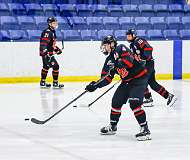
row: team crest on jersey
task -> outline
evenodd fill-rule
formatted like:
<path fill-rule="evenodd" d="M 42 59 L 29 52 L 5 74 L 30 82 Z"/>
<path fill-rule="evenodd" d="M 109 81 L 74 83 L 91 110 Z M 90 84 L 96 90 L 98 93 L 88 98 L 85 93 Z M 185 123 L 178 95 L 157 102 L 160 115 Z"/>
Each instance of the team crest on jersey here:
<path fill-rule="evenodd" d="M 119 57 L 119 55 L 116 51 L 114 54 L 114 58 L 116 61 Z"/>

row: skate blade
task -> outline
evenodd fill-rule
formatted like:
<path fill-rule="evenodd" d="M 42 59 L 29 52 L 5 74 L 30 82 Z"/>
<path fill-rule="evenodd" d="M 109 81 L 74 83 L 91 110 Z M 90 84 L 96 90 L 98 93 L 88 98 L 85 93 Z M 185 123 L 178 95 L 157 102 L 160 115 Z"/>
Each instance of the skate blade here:
<path fill-rule="evenodd" d="M 147 136 L 137 137 L 135 138 L 139 141 L 145 141 L 152 140 L 151 135 L 145 135 Z"/>
<path fill-rule="evenodd" d="M 41 89 L 47 89 L 51 88 L 51 86 L 47 87 L 48 86 L 40 86 Z"/>
<path fill-rule="evenodd" d="M 64 89 L 64 87 L 53 87 L 53 89 Z"/>
<path fill-rule="evenodd" d="M 177 97 L 174 97 L 168 106 L 169 107 L 173 107 L 173 106 L 177 100 Z"/>
<path fill-rule="evenodd" d="M 115 135 L 116 133 L 117 132 L 108 133 L 104 133 L 100 132 L 101 135 Z"/>
<path fill-rule="evenodd" d="M 145 107 L 153 107 L 154 106 L 152 102 L 150 103 L 146 103 L 142 105 Z"/>

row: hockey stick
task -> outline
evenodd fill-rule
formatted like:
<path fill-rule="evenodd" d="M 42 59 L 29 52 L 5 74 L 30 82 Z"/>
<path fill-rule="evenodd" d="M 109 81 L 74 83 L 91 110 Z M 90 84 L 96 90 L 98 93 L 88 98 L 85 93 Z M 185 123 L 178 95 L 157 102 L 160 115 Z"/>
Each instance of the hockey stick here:
<path fill-rule="evenodd" d="M 50 120 L 58 114 L 63 110 L 68 107 L 68 106 L 74 102 L 86 93 L 89 92 L 85 90 L 85 91 L 78 96 L 70 102 L 55 113 L 51 116 L 45 120 L 43 121 L 42 119 L 42 121 L 35 118 L 31 118 L 31 122 L 35 123 L 36 124 L 44 124 Z M 97 81 L 94 85 L 97 85 L 102 81 L 108 76 L 110 75 L 110 71 L 114 68 L 111 68 L 107 74 L 101 79 Z"/>
<path fill-rule="evenodd" d="M 89 107 L 95 103 L 96 102 L 107 93 L 113 88 L 116 86 L 114 85 L 116 85 L 122 80 L 117 81 L 115 84 L 114 84 L 107 90 L 101 95 L 94 100 L 94 101 L 89 104 L 88 103 L 88 107 Z"/>

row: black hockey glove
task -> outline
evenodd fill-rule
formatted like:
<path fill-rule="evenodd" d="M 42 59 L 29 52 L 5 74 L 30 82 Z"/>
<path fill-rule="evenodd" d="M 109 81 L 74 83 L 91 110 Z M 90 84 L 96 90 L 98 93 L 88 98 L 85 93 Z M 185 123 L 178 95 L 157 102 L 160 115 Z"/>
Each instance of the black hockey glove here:
<path fill-rule="evenodd" d="M 89 92 L 92 92 L 96 90 L 97 88 L 98 87 L 94 84 L 97 82 L 93 81 L 91 83 L 86 86 L 85 90 Z"/>
<path fill-rule="evenodd" d="M 58 47 L 56 45 L 56 49 L 54 49 L 54 52 L 58 55 L 62 53 L 62 50 Z"/>

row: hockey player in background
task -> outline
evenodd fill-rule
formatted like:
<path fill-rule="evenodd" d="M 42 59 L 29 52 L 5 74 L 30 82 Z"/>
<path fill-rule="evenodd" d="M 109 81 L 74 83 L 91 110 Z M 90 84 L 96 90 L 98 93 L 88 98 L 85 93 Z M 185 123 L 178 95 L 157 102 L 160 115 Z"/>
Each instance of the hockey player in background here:
<path fill-rule="evenodd" d="M 62 50 L 57 46 L 56 45 L 56 34 L 55 30 L 58 26 L 58 23 L 56 18 L 54 17 L 50 17 L 47 19 L 48 27 L 48 28 L 43 31 L 41 35 L 40 42 L 40 56 L 42 57 L 43 67 L 41 71 L 41 77 L 40 86 L 43 88 L 47 88 L 51 87 L 51 84 L 47 83 L 46 84 L 46 79 L 48 72 L 48 71 L 51 67 L 53 69 L 52 73 L 53 79 L 53 88 L 63 88 L 64 86 L 63 84 L 59 84 L 58 82 L 59 70 L 59 65 L 54 56 L 56 54 L 58 55 L 62 53 Z"/>
<path fill-rule="evenodd" d="M 145 39 L 138 37 L 135 30 L 131 29 L 130 29 L 126 32 L 127 40 L 130 44 L 130 48 L 136 59 L 140 61 L 144 64 L 148 71 L 148 84 L 154 91 L 158 93 L 167 100 L 167 104 L 168 106 L 172 106 L 175 102 L 177 99 L 174 95 L 168 92 L 164 87 L 157 83 L 155 76 L 154 59 L 153 60 L 152 53 L 153 49 L 150 45 Z M 153 106 L 153 101 L 151 93 L 147 88 L 145 91 L 144 97 L 145 97 L 144 105 L 145 107 L 149 107 Z"/>
<path fill-rule="evenodd" d="M 102 80 L 98 81 L 98 84 L 93 81 L 88 85 L 87 85 L 85 89 L 90 92 L 94 92 L 97 88 L 101 88 L 111 83 L 112 79 L 113 79 L 115 74 L 118 74 L 122 80 L 121 84 L 119 86 L 115 92 L 112 99 L 112 103 L 110 117 L 110 123 L 108 126 L 104 127 L 99 132 L 104 135 L 112 135 L 116 133 L 117 129 L 117 125 L 119 121 L 121 114 L 121 109 L 124 104 L 129 100 L 130 107 L 133 112 L 136 119 L 141 128 L 141 132 L 135 135 L 137 140 L 150 140 L 151 138 L 150 132 L 148 126 L 146 119 L 146 114 L 142 107 L 143 102 L 144 92 L 147 86 L 147 69 L 141 65 L 138 61 L 136 61 L 129 48 L 124 45 L 117 45 L 116 39 L 112 36 L 108 36 L 103 39 L 101 46 L 102 51 L 107 57 L 104 64 L 101 75 Z"/>

